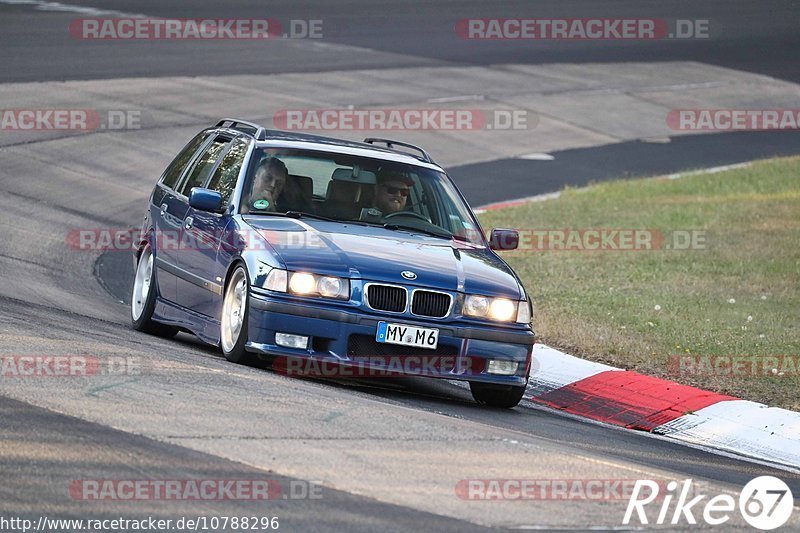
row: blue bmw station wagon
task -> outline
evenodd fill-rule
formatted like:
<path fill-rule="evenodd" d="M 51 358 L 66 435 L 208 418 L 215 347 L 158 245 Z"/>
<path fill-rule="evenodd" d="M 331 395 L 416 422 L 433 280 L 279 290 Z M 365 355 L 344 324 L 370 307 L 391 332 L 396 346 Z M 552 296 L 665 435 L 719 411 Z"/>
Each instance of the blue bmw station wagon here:
<path fill-rule="evenodd" d="M 134 329 L 168 337 L 184 330 L 221 349 L 228 361 L 249 364 L 259 357 L 325 362 L 339 366 L 365 365 L 378 370 L 408 357 L 422 364 L 391 366 L 399 372 L 468 382 L 476 402 L 500 408 L 518 405 L 527 386 L 534 336 L 531 326 L 532 305 L 516 274 L 493 250 L 517 248 L 518 234 L 513 230 L 494 229 L 488 242 L 466 201 L 442 168 L 420 147 L 385 139 L 365 139 L 364 143 L 272 130 L 239 119 L 224 119 L 191 140 L 166 169 L 152 192 L 136 251 L 131 313 Z"/>

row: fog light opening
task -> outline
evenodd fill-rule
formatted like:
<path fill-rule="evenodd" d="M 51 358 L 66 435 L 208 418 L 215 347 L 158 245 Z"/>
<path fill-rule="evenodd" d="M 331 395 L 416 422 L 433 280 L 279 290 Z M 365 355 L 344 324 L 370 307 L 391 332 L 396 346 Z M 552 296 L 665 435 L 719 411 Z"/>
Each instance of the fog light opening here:
<path fill-rule="evenodd" d="M 307 349 L 309 337 L 305 336 L 276 332 L 275 337 L 275 341 L 277 345 L 288 348 L 303 349 Z"/>
<path fill-rule="evenodd" d="M 492 359 L 494 360 L 489 360 L 486 373 L 498 375 L 514 375 L 517 371 L 519 363 L 514 361 Z"/>

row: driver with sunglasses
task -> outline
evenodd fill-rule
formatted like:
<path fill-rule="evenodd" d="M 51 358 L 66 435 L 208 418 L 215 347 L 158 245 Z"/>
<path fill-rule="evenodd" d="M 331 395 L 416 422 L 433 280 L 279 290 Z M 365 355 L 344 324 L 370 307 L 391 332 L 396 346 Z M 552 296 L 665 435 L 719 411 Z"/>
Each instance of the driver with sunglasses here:
<path fill-rule="evenodd" d="M 384 216 L 393 213 L 403 210 L 406 206 L 409 193 L 414 183 L 413 179 L 402 174 L 392 172 L 378 173 L 375 189 L 374 202 L 374 207 L 381 211 Z"/>

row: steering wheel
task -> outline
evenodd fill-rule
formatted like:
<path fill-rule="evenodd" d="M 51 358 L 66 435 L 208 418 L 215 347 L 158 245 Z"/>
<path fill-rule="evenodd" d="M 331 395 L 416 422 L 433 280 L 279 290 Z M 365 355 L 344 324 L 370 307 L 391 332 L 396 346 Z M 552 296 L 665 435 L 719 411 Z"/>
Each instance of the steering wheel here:
<path fill-rule="evenodd" d="M 411 211 L 397 211 L 392 213 L 391 213 L 384 216 L 384 221 L 394 217 L 400 217 L 404 216 L 408 217 L 415 218 L 422 220 L 431 225 L 431 220 L 427 217 L 418 213 Z"/>

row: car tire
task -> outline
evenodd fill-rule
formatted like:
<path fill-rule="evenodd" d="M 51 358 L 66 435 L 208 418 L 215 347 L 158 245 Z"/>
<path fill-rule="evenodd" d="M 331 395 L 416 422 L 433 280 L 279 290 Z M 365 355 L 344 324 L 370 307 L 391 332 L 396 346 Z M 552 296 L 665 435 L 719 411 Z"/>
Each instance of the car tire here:
<path fill-rule="evenodd" d="M 151 247 L 147 244 L 139 256 L 131 296 L 131 319 L 133 328 L 139 331 L 163 337 L 170 338 L 177 334 L 178 329 L 171 326 L 153 321 L 152 317 L 155 307 L 157 288 L 156 271 L 154 267 L 154 260 Z"/>
<path fill-rule="evenodd" d="M 498 408 L 513 408 L 520 402 L 526 390 L 526 386 L 495 385 L 478 382 L 469 382 L 470 388 L 474 399 L 478 404 Z"/>
<path fill-rule="evenodd" d="M 249 281 L 245 267 L 241 264 L 236 266 L 229 277 L 225 286 L 222 312 L 220 320 L 220 347 L 226 359 L 231 362 L 239 364 L 252 365 L 257 361 L 257 356 L 245 349 L 248 338 L 249 301 Z"/>

